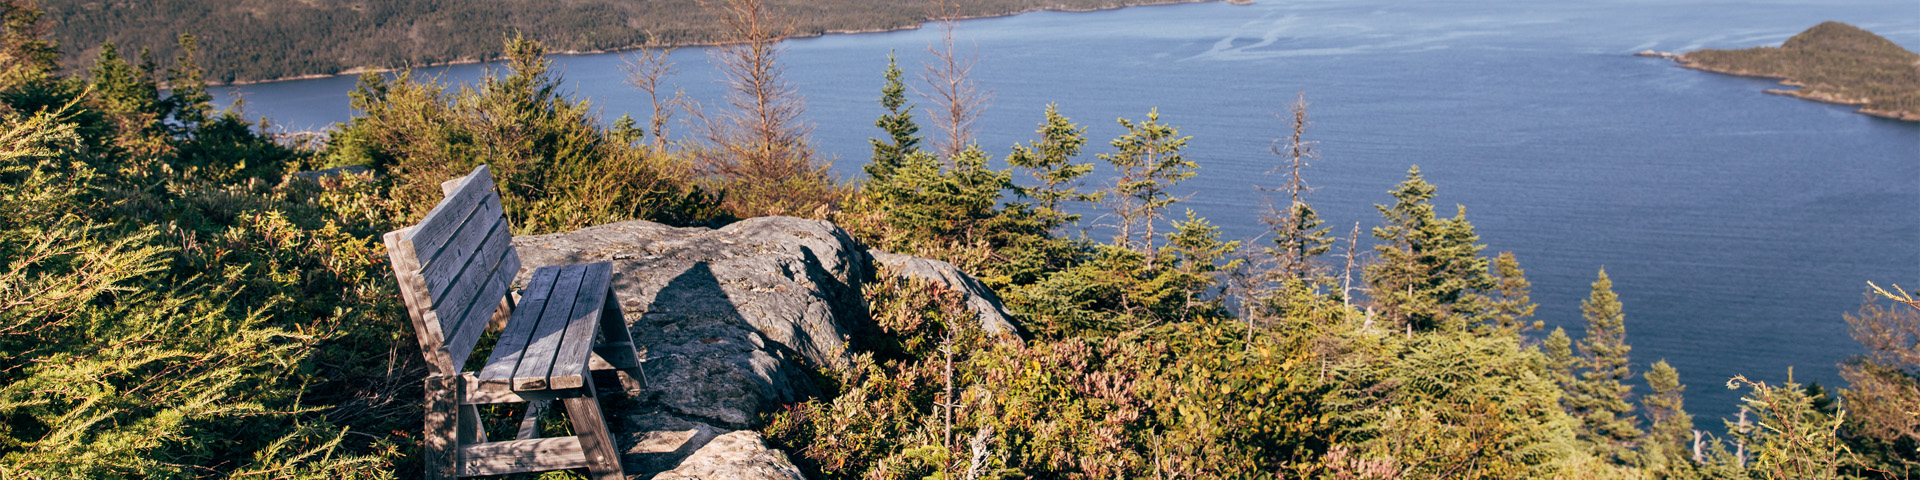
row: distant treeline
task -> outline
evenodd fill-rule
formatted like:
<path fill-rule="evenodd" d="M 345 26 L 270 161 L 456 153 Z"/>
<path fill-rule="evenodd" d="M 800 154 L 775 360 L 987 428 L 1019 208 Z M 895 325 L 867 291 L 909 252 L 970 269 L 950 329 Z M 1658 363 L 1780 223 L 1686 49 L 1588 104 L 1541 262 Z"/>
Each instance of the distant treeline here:
<path fill-rule="evenodd" d="M 200 37 L 202 64 L 211 82 L 255 81 L 316 74 L 332 74 L 356 68 L 395 68 L 500 57 L 503 36 L 517 32 L 561 52 L 628 48 L 650 43 L 682 45 L 715 42 L 721 34 L 718 19 L 697 0 L 656 0 L 644 1 L 578 0 L 574 1 L 502 0 L 480 2 L 461 0 L 289 0 L 44 0 L 67 69 L 85 68 L 103 43 L 111 42 L 130 54 L 147 48 L 155 59 L 172 59 L 178 55 L 177 37 L 184 32 Z M 832 31 L 896 29 L 927 21 L 934 6 L 930 0 L 779 0 L 772 2 L 794 21 L 795 35 L 817 35 Z M 992 16 L 1043 9 L 1086 10 L 1149 4 L 1179 3 L 1196 0 L 954 0 L 948 3 L 954 17 Z"/>
<path fill-rule="evenodd" d="M 1789 39 L 1780 47 L 1759 47 L 1740 50 L 1700 50 L 1681 55 L 1681 61 L 1691 67 L 1726 73 L 1783 78 L 1791 85 L 1803 86 L 1800 90 L 1774 92 L 1822 101 L 1863 105 L 1862 113 L 1920 122 L 1920 56 L 1868 31 L 1842 23 L 1828 21 L 1815 26 Z"/>

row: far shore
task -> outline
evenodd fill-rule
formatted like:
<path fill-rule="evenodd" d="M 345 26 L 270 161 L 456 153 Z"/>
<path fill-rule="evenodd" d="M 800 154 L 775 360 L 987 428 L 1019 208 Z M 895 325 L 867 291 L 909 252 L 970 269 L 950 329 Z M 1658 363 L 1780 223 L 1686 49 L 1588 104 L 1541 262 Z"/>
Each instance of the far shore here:
<path fill-rule="evenodd" d="M 828 35 L 843 35 L 885 33 L 919 29 L 928 24 L 945 21 L 957 21 L 1014 16 L 1029 13 L 1047 11 L 1076 13 L 1123 9 L 1121 8 L 1218 2 L 1223 0 L 1146 0 L 1146 3 L 1105 8 L 1060 8 L 1044 7 L 1004 13 L 953 17 L 946 19 L 928 19 L 920 22 L 889 28 L 859 29 L 832 29 L 821 32 L 811 32 L 787 36 L 783 40 L 821 37 Z M 320 79 L 340 76 L 390 72 L 414 69 L 488 63 L 501 58 L 468 58 L 403 67 L 357 67 L 330 74 L 306 74 L 268 79 L 225 82 L 209 82 L 208 86 L 240 86 L 291 81 Z M 643 44 L 607 49 L 550 51 L 547 55 L 592 55 L 658 48 L 702 47 L 722 45 L 722 42 L 692 42 L 676 44 Z M 1247 5 L 1253 3 L 1248 0 L 1224 0 L 1235 5 Z"/>
<path fill-rule="evenodd" d="M 1683 54 L 1647 50 L 1635 54 L 1636 56 L 1665 58 L 1673 61 L 1682 68 L 1735 76 L 1776 80 L 1783 86 L 1795 89 L 1763 89 L 1763 93 L 1785 96 L 1824 103 L 1860 107 L 1856 109 L 1855 113 L 1901 121 L 1920 122 L 1920 114 L 1864 108 L 1870 101 L 1866 99 L 1837 97 L 1818 93 L 1810 93 L 1797 88 L 1805 86 L 1785 75 L 1710 66 L 1687 60 Z"/>

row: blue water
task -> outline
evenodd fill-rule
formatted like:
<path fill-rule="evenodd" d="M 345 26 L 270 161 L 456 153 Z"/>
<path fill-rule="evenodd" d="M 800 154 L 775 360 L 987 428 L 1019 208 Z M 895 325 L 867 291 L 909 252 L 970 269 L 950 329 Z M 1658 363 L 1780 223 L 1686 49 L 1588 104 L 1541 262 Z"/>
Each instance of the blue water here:
<path fill-rule="evenodd" d="M 1323 156 L 1306 174 L 1317 189 L 1310 199 L 1338 233 L 1379 223 L 1373 204 L 1391 202 L 1386 192 L 1416 163 L 1438 190 L 1443 213 L 1463 204 L 1489 252 L 1514 251 L 1534 284 L 1539 318 L 1580 335 L 1579 305 L 1599 269 L 1606 268 L 1624 304 L 1636 373 L 1660 358 L 1670 361 L 1689 385 L 1687 405 L 1704 427 L 1732 414 L 1740 393 L 1722 387 L 1736 373 L 1775 383 L 1788 377 L 1839 386 L 1836 363 L 1860 352 L 1840 315 L 1857 307 L 1868 281 L 1920 286 L 1920 126 L 1849 113 L 1852 109 L 1759 93 L 1773 82 L 1690 71 L 1633 52 L 1774 45 L 1821 20 L 1848 21 L 1915 50 L 1920 44 L 1920 3 L 1912 0 L 1652 1 L 1261 1 L 1258 5 L 1197 4 L 1083 13 L 1038 13 L 962 22 L 956 32 L 963 48 L 979 54 L 974 78 L 995 95 L 979 126 L 979 140 L 998 158 L 1012 143 L 1028 141 L 1048 102 L 1090 129 L 1089 161 L 1120 133 L 1115 117 L 1140 118 L 1152 107 L 1193 139 L 1187 153 L 1203 168 L 1180 188 L 1192 195 L 1185 203 L 1238 239 L 1257 236 L 1258 186 L 1281 182 L 1263 175 L 1277 160 L 1266 151 L 1285 126 L 1276 116 L 1302 90 L 1312 102 L 1310 136 Z M 886 54 L 895 50 L 912 77 L 937 32 L 921 30 L 794 40 L 784 45 L 785 72 L 807 99 L 819 150 L 837 159 L 833 170 L 851 178 L 868 156 Z M 217 89 L 223 103 L 243 95 L 248 115 L 265 116 L 291 130 L 314 130 L 347 119 L 351 76 Z M 617 55 L 555 56 L 558 71 L 608 119 L 650 111 L 643 96 L 622 84 Z M 682 71 L 671 80 L 705 105 L 720 104 L 715 74 L 703 49 L 682 49 L 673 56 Z M 473 81 L 487 67 L 472 65 L 425 70 L 448 82 Z"/>

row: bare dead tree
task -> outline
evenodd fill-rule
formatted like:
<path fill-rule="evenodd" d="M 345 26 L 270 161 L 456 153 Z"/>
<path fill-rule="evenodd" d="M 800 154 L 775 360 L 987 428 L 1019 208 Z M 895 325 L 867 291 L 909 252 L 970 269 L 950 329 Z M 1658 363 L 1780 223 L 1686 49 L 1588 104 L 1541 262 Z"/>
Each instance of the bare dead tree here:
<path fill-rule="evenodd" d="M 1356 221 L 1349 237 L 1349 244 L 1344 255 L 1345 261 L 1342 283 L 1342 294 L 1343 306 L 1351 308 L 1352 304 L 1352 273 L 1356 263 L 1356 253 L 1357 241 L 1360 231 L 1360 223 Z"/>
<path fill-rule="evenodd" d="M 719 3 L 702 3 L 714 9 L 723 22 L 726 43 L 713 51 L 728 91 L 726 102 L 732 109 L 713 118 L 690 109 L 709 146 L 694 153 L 696 168 L 727 191 L 727 202 L 737 213 L 751 215 L 802 213 L 824 204 L 832 193 L 823 165 L 815 165 L 816 158 L 806 139 L 812 127 L 801 120 L 805 101 L 791 84 L 782 78 L 783 70 L 778 63 L 778 42 L 792 33 L 794 24 L 762 0 L 724 0 Z"/>
<path fill-rule="evenodd" d="M 974 141 L 973 123 L 979 118 L 990 98 L 992 93 L 980 90 L 970 77 L 970 72 L 979 59 L 974 56 L 961 54 L 955 49 L 954 31 L 958 15 L 957 8 L 946 0 L 935 0 L 928 15 L 940 24 L 942 41 L 937 45 L 929 45 L 928 50 L 935 57 L 921 74 L 921 79 L 928 84 L 929 92 L 915 91 L 929 100 L 930 120 L 944 133 L 944 138 L 935 142 L 934 149 L 950 161 Z"/>
<path fill-rule="evenodd" d="M 653 138 L 653 145 L 656 150 L 664 149 L 667 132 L 666 126 L 674 110 L 685 101 L 684 91 L 677 91 L 669 98 L 663 101 L 661 97 L 661 89 L 663 80 L 677 71 L 669 58 L 674 48 L 644 48 L 635 55 L 622 55 L 622 68 L 627 74 L 626 83 L 647 93 L 652 109 L 649 121 L 649 133 Z"/>
<path fill-rule="evenodd" d="M 1283 185 L 1273 189 L 1261 189 L 1270 192 L 1284 192 L 1287 196 L 1284 209 L 1269 197 L 1262 219 L 1272 231 L 1276 245 L 1270 251 L 1275 258 L 1275 269 L 1272 273 L 1276 280 L 1289 279 L 1306 279 L 1318 271 L 1311 258 L 1327 251 L 1331 241 L 1319 225 L 1317 215 L 1305 201 L 1305 196 L 1314 189 L 1304 180 L 1303 170 L 1319 157 L 1313 142 L 1305 140 L 1305 131 L 1309 123 L 1307 116 L 1307 103 L 1303 91 L 1291 105 L 1287 117 L 1291 129 L 1287 137 L 1270 147 L 1271 152 L 1284 160 L 1266 173 L 1280 173 L 1286 176 Z"/>

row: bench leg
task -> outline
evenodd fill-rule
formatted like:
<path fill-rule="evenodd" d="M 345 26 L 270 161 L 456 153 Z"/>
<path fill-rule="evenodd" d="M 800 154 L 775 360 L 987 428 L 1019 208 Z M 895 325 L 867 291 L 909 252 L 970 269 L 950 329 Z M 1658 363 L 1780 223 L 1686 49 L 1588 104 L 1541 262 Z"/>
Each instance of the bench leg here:
<path fill-rule="evenodd" d="M 644 373 L 642 364 L 636 352 L 633 340 L 617 297 L 613 292 L 609 290 L 600 321 L 601 334 L 607 344 L 616 345 L 623 344 L 627 347 L 611 354 L 624 356 L 624 363 L 633 367 L 616 369 L 615 374 L 623 390 L 636 394 L 644 390 Z"/>
<path fill-rule="evenodd" d="M 590 477 L 596 480 L 624 480 L 618 452 L 608 432 L 608 426 L 602 414 L 598 400 L 594 397 L 563 399 L 572 427 L 587 458 Z M 589 379 L 589 390 L 592 383 Z"/>
<path fill-rule="evenodd" d="M 461 414 L 460 401 L 465 395 L 465 380 L 458 376 L 449 377 L 431 376 L 425 380 L 426 408 L 423 443 L 424 473 L 427 480 L 457 479 L 459 456 L 458 432 Z"/>
<path fill-rule="evenodd" d="M 516 436 L 516 440 L 525 440 L 539 438 L 539 420 L 549 407 L 550 400 L 535 400 L 529 402 L 518 429 Z"/>
<path fill-rule="evenodd" d="M 487 442 L 485 427 L 482 422 L 476 405 L 468 404 L 462 404 L 459 410 L 458 445 L 467 445 Z"/>

